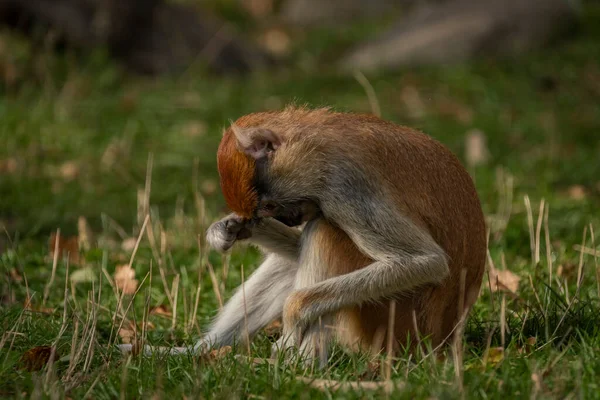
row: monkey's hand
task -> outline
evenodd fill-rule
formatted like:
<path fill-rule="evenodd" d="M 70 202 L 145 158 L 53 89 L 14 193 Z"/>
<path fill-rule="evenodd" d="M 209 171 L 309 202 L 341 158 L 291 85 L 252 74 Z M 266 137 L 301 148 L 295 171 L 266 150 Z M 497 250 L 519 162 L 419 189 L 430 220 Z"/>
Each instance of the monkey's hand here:
<path fill-rule="evenodd" d="M 210 246 L 216 250 L 222 252 L 229 250 L 234 244 L 236 241 L 250 238 L 252 235 L 252 228 L 255 223 L 251 220 L 245 219 L 233 213 L 226 217 L 212 224 L 208 229 L 206 235 L 206 239 Z"/>

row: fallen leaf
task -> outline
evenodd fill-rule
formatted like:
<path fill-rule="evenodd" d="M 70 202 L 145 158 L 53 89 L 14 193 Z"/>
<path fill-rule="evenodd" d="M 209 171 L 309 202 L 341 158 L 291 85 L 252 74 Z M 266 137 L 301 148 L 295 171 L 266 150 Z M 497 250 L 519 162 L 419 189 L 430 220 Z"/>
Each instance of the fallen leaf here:
<path fill-rule="evenodd" d="M 567 192 L 570 199 L 577 200 L 582 200 L 586 198 L 587 196 L 585 187 L 581 185 L 574 185 L 569 187 Z"/>
<path fill-rule="evenodd" d="M 49 244 L 49 250 L 51 257 L 54 257 L 54 252 L 57 246 L 58 248 L 58 257 L 61 258 L 68 254 L 70 264 L 79 265 L 80 259 L 78 237 L 74 236 L 67 237 L 59 236 L 58 239 L 58 247 L 57 244 L 57 237 L 56 233 L 52 233 L 50 237 Z"/>
<path fill-rule="evenodd" d="M 144 330 L 149 331 L 156 329 L 156 327 L 154 323 L 150 321 L 146 321 L 144 324 L 144 321 L 139 321 L 138 323 L 138 327 L 140 330 Z"/>
<path fill-rule="evenodd" d="M 78 164 L 74 161 L 69 161 L 62 164 L 59 169 L 60 174 L 64 181 L 71 181 L 77 177 L 79 173 L 79 168 Z"/>
<path fill-rule="evenodd" d="M 213 350 L 210 352 L 210 356 L 214 359 L 220 359 L 224 357 L 232 351 L 232 347 L 230 346 L 225 346 L 218 349 Z"/>
<path fill-rule="evenodd" d="M 136 238 L 131 237 L 129 238 L 124 239 L 121 245 L 122 250 L 129 253 L 133 252 L 134 249 L 137 242 Z"/>
<path fill-rule="evenodd" d="M 273 12 L 274 0 L 242 0 L 242 4 L 243 8 L 247 10 L 254 18 L 263 18 L 267 16 Z"/>
<path fill-rule="evenodd" d="M 503 360 L 504 356 L 504 348 L 502 347 L 493 347 L 495 348 L 490 348 L 488 352 L 487 357 L 483 358 L 485 359 L 487 364 L 493 366 L 497 365 L 499 363 Z"/>
<path fill-rule="evenodd" d="M 35 306 L 33 305 L 29 296 L 26 296 L 26 298 L 24 302 L 24 309 L 42 313 L 47 314 L 53 314 L 55 309 L 54 308 Z"/>
<path fill-rule="evenodd" d="M 135 293 L 137 289 L 138 282 L 135 278 L 135 271 L 129 265 L 126 264 L 117 266 L 115 271 L 114 278 L 116 286 L 123 292 L 130 295 Z"/>
<path fill-rule="evenodd" d="M 131 344 L 134 339 L 136 336 L 136 331 L 132 329 L 123 327 L 119 330 L 118 334 L 121 339 L 122 343 L 127 344 Z"/>
<path fill-rule="evenodd" d="M 201 185 L 201 189 L 205 194 L 210 195 L 215 193 L 218 187 L 216 182 L 212 180 L 205 180 Z"/>
<path fill-rule="evenodd" d="M 70 278 L 72 282 L 76 283 L 91 282 L 96 281 L 97 275 L 93 268 L 89 267 L 79 269 L 70 274 Z"/>
<path fill-rule="evenodd" d="M 232 352 L 232 347 L 230 346 L 226 346 L 213 350 L 208 353 L 205 353 L 200 356 L 201 361 L 215 361 L 223 358 L 228 354 Z"/>
<path fill-rule="evenodd" d="M 276 28 L 272 28 L 264 32 L 260 39 L 261 44 L 271 53 L 275 55 L 282 56 L 288 54 L 290 50 L 291 46 L 291 40 L 288 34 L 284 30 Z"/>
<path fill-rule="evenodd" d="M 9 272 L 10 277 L 12 281 L 17 282 L 21 282 L 23 279 L 21 275 L 17 269 L 15 268 L 11 268 Z"/>
<path fill-rule="evenodd" d="M 485 134 L 479 130 L 475 129 L 466 133 L 465 144 L 465 149 L 466 153 L 465 157 L 468 166 L 473 167 L 485 164 L 489 159 L 489 151 L 487 147 Z"/>
<path fill-rule="evenodd" d="M 578 268 L 577 264 L 569 262 L 565 262 L 567 263 L 560 264 L 557 268 L 557 276 L 569 279 L 573 278 L 576 275 Z"/>
<path fill-rule="evenodd" d="M 490 268 L 490 272 L 491 288 L 492 292 L 501 291 L 506 291 L 514 293 L 518 291 L 520 281 L 520 277 L 509 270 L 498 270 L 494 268 Z"/>
<path fill-rule="evenodd" d="M 537 341 L 536 337 L 529 337 L 526 341 L 524 345 L 519 348 L 518 351 L 521 354 L 528 354 L 532 352 L 534 350 L 536 342 Z"/>
<path fill-rule="evenodd" d="M 39 346 L 31 349 L 25 352 L 22 356 L 20 361 L 21 363 L 21 368 L 29 372 L 38 371 L 44 368 L 49 362 L 53 362 L 61 357 L 56 350 L 55 353 L 51 361 L 52 351 L 52 347 L 48 346 Z"/>
<path fill-rule="evenodd" d="M 153 315 L 158 315 L 170 318 L 172 317 L 172 313 L 168 308 L 166 305 L 158 305 L 160 306 L 152 307 L 150 310 L 150 314 Z"/>
<path fill-rule="evenodd" d="M 16 172 L 18 168 L 18 163 L 16 159 L 14 158 L 7 158 L 9 159 L 0 160 L 0 173 L 7 174 L 12 174 Z"/>
<path fill-rule="evenodd" d="M 265 327 L 264 330 L 265 335 L 271 338 L 276 338 L 280 336 L 282 329 L 282 324 L 280 320 L 275 320 Z"/>

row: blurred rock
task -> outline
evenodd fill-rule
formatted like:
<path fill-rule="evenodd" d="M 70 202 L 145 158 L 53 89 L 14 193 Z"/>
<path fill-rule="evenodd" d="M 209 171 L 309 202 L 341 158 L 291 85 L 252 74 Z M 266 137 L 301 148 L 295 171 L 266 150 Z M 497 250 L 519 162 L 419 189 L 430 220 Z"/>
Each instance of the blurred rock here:
<path fill-rule="evenodd" d="M 272 59 L 262 50 L 231 30 L 229 25 L 211 16 L 205 11 L 186 4 L 178 4 L 164 0 L 1 0 L 0 4 L 0 24 L 27 34 L 40 46 L 48 42 L 47 37 L 52 36 L 56 48 L 67 46 L 86 49 L 102 46 L 108 47 L 112 55 L 132 70 L 143 73 L 158 74 L 181 70 L 198 60 L 207 64 L 214 72 L 246 72 L 258 67 L 273 64 Z"/>
<path fill-rule="evenodd" d="M 370 17 L 381 15 L 392 10 L 403 3 L 410 3 L 410 0 L 306 0 L 288 0 L 283 3 L 281 10 L 281 17 L 286 22 L 298 25 L 306 25 L 338 23 L 359 17 L 372 16 Z"/>
<path fill-rule="evenodd" d="M 340 67 L 347 70 L 369 70 L 385 68 L 393 68 L 409 64 L 438 64 L 464 61 L 480 55 L 510 55 L 517 54 L 546 45 L 553 39 L 573 26 L 576 18 L 578 0 L 506 0 L 502 1 L 490 0 L 455 0 L 434 5 L 419 6 L 396 25 L 377 39 L 361 44 L 340 61 Z"/>

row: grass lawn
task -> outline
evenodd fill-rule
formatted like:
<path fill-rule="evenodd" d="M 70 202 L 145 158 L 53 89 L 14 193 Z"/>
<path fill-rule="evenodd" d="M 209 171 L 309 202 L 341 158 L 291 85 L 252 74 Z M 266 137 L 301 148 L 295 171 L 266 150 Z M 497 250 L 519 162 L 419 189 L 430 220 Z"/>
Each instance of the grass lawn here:
<path fill-rule="evenodd" d="M 99 54 L 83 57 L 72 53 L 57 55 L 43 49 L 33 49 L 20 38 L 0 33 L 0 70 L 5 71 L 0 90 L 0 381 L 0 397 L 105 398 L 288 398 L 371 398 L 386 394 L 366 388 L 334 392 L 306 382 L 305 377 L 343 381 L 383 381 L 391 366 L 391 398 L 600 398 L 600 169 L 600 7 L 589 2 L 578 34 L 545 50 L 513 60 L 479 62 L 442 68 L 413 68 L 392 73 L 368 75 L 386 119 L 419 128 L 446 144 L 467 164 L 470 135 L 477 129 L 486 139 L 489 156 L 469 167 L 480 195 L 490 231 L 488 268 L 509 288 L 491 292 L 488 276 L 465 330 L 462 349 L 454 356 L 449 349 L 438 359 L 425 350 L 415 358 L 398 354 L 391 360 L 370 359 L 365 355 L 347 355 L 338 347 L 324 371 L 305 371 L 295 365 L 252 363 L 235 355 L 248 353 L 245 345 L 198 360 L 187 357 L 124 357 L 110 345 L 144 338 L 147 343 L 163 346 L 192 344 L 225 300 L 261 260 L 257 250 L 239 247 L 225 257 L 204 248 L 203 229 L 226 212 L 218 187 L 215 153 L 224 125 L 247 112 L 279 108 L 291 102 L 331 106 L 338 110 L 371 111 L 364 89 L 352 76 L 340 76 L 324 62 L 373 26 L 365 24 L 330 32 L 321 30 L 307 33 L 291 52 L 294 67 L 244 78 L 213 77 L 194 67 L 179 76 L 154 80 L 129 76 Z M 250 346 L 251 357 L 267 358 L 276 328 L 259 335 Z M 57 362 L 47 367 L 42 346 L 55 346 Z M 51 238 L 59 229 L 62 240 L 57 246 Z M 117 288 L 138 289 L 133 296 Z"/>

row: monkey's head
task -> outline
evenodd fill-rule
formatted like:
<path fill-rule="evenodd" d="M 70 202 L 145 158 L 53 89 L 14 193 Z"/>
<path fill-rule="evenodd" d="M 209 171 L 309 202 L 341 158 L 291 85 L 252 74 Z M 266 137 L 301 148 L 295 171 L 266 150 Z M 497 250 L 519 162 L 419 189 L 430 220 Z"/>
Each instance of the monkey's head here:
<path fill-rule="evenodd" d="M 282 145 L 282 138 L 269 129 L 241 125 L 246 121 L 242 118 L 225 131 L 217 152 L 217 164 L 220 177 L 220 184 L 226 203 L 231 210 L 244 218 L 251 219 L 266 217 L 272 217 L 289 226 L 297 226 L 317 215 L 319 210 L 315 202 L 308 199 L 289 199 L 273 198 L 269 178 L 271 162 L 275 152 Z"/>

